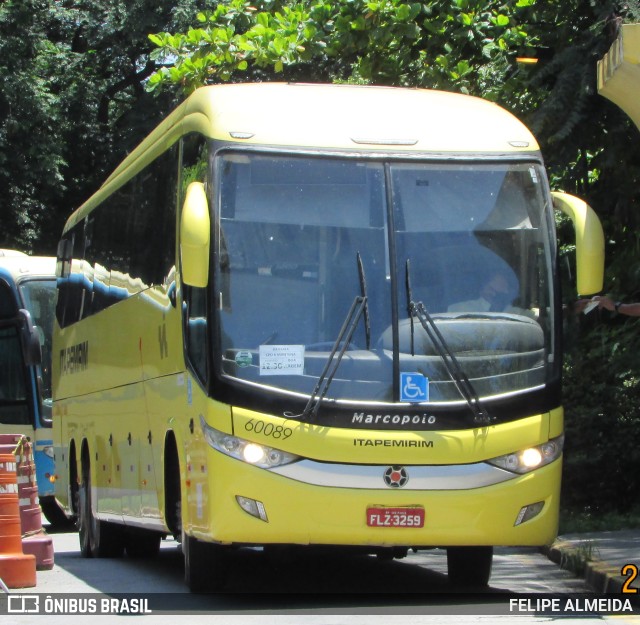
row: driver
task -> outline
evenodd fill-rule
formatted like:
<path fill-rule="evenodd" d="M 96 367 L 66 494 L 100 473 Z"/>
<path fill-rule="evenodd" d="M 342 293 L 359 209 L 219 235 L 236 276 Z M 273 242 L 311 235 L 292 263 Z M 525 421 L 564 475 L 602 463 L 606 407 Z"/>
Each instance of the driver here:
<path fill-rule="evenodd" d="M 508 311 L 514 307 L 512 305 L 515 298 L 515 290 L 512 283 L 504 271 L 497 271 L 492 274 L 488 281 L 481 285 L 477 298 L 459 302 L 453 304 L 448 307 L 448 312 L 469 312 Z"/>

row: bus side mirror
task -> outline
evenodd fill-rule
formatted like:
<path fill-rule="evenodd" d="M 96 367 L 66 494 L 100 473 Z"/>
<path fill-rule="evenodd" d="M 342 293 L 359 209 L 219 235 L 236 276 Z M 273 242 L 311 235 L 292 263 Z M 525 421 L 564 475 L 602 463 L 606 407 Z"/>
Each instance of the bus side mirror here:
<path fill-rule="evenodd" d="M 63 239 L 59 241 L 57 249 L 56 276 L 59 278 L 68 278 L 71 272 L 71 267 L 73 248 L 72 241 L 68 239 Z"/>
<path fill-rule="evenodd" d="M 39 334 L 35 326 L 33 325 L 30 313 L 25 309 L 20 309 L 18 313 L 21 341 L 22 341 L 25 363 L 27 366 L 34 366 L 42 363 L 42 352 L 40 338 Z"/>
<path fill-rule="evenodd" d="M 553 203 L 555 208 L 560 210 L 569 216 L 573 222 L 576 239 L 576 258 L 577 290 L 580 295 L 591 295 L 602 291 L 604 283 L 604 235 L 601 223 L 594 210 L 582 200 L 569 194 L 558 192 L 552 192 Z"/>
<path fill-rule="evenodd" d="M 180 241 L 182 280 L 185 285 L 196 287 L 206 287 L 208 283 L 210 242 L 210 219 L 208 203 L 203 183 L 197 182 L 192 182 L 187 189 L 180 222 Z"/>

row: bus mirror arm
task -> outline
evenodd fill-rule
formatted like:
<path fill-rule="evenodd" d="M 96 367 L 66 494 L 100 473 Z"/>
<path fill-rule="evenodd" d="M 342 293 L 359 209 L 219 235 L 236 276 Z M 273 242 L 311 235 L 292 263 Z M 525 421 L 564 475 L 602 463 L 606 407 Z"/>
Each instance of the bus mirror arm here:
<path fill-rule="evenodd" d="M 208 285 L 210 242 L 210 219 L 209 208 L 204 184 L 199 182 L 192 182 L 187 189 L 180 222 L 180 246 L 183 283 L 189 286 L 202 288 Z"/>
<path fill-rule="evenodd" d="M 170 286 L 167 293 L 168 295 L 169 300 L 173 308 L 176 308 L 177 302 L 177 297 L 175 280 Z"/>
<path fill-rule="evenodd" d="M 31 316 L 28 310 L 24 309 L 19 309 L 18 314 L 21 340 L 22 340 L 25 362 L 28 366 L 34 366 L 42 363 L 42 352 L 40 338 L 39 334 L 32 322 Z"/>
<path fill-rule="evenodd" d="M 570 217 L 573 223 L 576 237 L 576 258 L 577 290 L 580 295 L 591 295 L 602 291 L 604 282 L 604 235 L 601 223 L 593 209 L 581 199 L 565 193 L 557 192 L 552 192 L 553 204 L 555 208 L 560 210 Z"/>

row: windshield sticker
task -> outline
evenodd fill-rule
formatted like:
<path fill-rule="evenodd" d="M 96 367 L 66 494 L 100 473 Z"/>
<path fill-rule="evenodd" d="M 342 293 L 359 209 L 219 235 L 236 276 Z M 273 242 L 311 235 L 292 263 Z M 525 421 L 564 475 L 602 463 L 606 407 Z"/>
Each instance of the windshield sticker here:
<path fill-rule="evenodd" d="M 239 351 L 235 357 L 235 362 L 239 367 L 243 368 L 247 367 L 251 365 L 253 361 L 252 355 L 250 351 Z"/>
<path fill-rule="evenodd" d="M 410 403 L 424 402 L 429 400 L 429 379 L 420 373 L 414 372 L 409 373 L 405 372 L 400 374 L 400 381 L 401 393 L 400 400 L 403 402 L 412 402 Z"/>
<path fill-rule="evenodd" d="M 260 375 L 303 375 L 304 365 L 304 345 L 261 345 L 259 348 L 260 370 Z"/>

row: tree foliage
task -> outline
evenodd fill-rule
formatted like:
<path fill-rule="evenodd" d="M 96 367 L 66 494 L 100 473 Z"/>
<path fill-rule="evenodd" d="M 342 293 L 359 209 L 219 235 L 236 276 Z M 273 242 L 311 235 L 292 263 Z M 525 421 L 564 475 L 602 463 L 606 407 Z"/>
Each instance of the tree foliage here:
<path fill-rule="evenodd" d="M 640 511 L 637 494 L 640 484 L 640 411 L 640 337 L 637 320 L 614 318 L 605 311 L 591 313 L 589 318 L 576 321 L 590 330 L 578 336 L 566 358 L 565 373 L 566 442 L 562 498 L 564 510 L 596 516 L 611 512 L 627 513 Z"/>
<path fill-rule="evenodd" d="M 0 4 L 0 207 L 3 217 L 0 227 L 0 246 L 52 253 L 66 216 L 99 185 L 101 181 L 122 157 L 157 121 L 172 98 L 169 93 L 161 99 L 153 98 L 144 89 L 145 81 L 157 69 L 149 57 L 152 46 L 147 33 L 163 28 L 180 26 L 201 8 L 197 0 L 181 0 L 174 8 L 146 0 L 102 2 L 96 1 L 6 0 Z"/>
<path fill-rule="evenodd" d="M 148 83 L 151 90 L 176 83 L 187 93 L 199 86 L 213 82 L 240 80 L 250 71 L 261 70 L 270 76 L 305 75 L 309 79 L 349 80 L 388 85 L 423 86 L 496 96 L 498 84 L 513 70 L 512 57 L 530 41 L 523 21 L 535 0 L 521 0 L 511 3 L 494 0 L 439 0 L 423 3 L 400 0 L 310 0 L 291 3 L 266 0 L 251 3 L 247 0 L 222 0 L 213 11 L 203 11 L 197 15 L 198 26 L 184 32 L 155 34 L 150 37 L 157 47 L 151 57 L 171 64 L 153 75 Z"/>
<path fill-rule="evenodd" d="M 2 191 L 3 245 L 29 246 L 38 234 L 38 224 L 57 188 L 62 183 L 64 160 L 61 155 L 64 149 L 64 137 L 58 124 L 60 105 L 51 86 L 51 82 L 57 83 L 61 77 L 56 65 L 58 51 L 45 35 L 46 13 L 38 0 L 26 0 L 20 4 L 0 3 L 0 187 Z M 23 120 L 30 120 L 29 127 L 46 134 L 48 140 L 41 144 L 25 131 Z"/>

